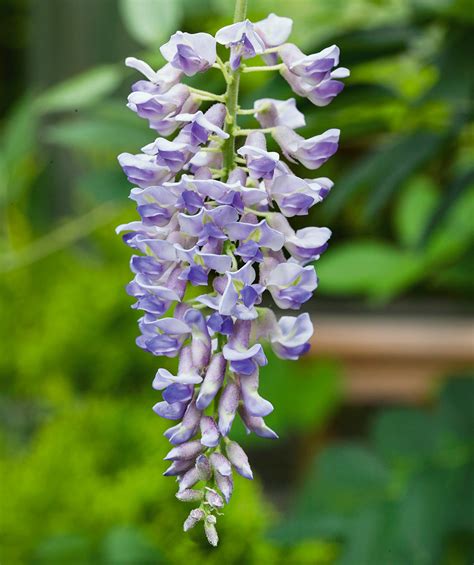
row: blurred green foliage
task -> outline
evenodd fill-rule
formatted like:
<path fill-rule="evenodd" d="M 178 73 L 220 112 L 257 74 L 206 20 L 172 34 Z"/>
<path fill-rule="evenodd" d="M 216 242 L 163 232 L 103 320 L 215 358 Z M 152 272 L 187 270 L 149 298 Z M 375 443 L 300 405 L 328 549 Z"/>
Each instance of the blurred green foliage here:
<path fill-rule="evenodd" d="M 257 483 L 238 479 L 236 487 L 239 493 L 220 522 L 221 543 L 217 552 L 207 547 L 201 531 L 192 532 L 190 536 L 183 536 L 182 524 L 192 506 L 176 503 L 172 480 L 161 476 L 167 464 L 162 459 L 165 441 L 156 441 L 167 426 L 139 404 L 128 400 L 111 400 L 102 398 L 65 403 L 62 410 L 46 421 L 27 449 L 12 455 L 7 442 L 2 440 L 1 480 L 2 488 L 2 511 L 0 515 L 2 562 L 10 564 L 35 562 L 49 564 L 131 563 L 168 563 L 181 564 L 192 554 L 195 562 L 218 563 L 267 562 L 271 561 L 272 549 L 262 538 L 262 530 L 268 521 L 269 511 L 262 500 Z"/>
<path fill-rule="evenodd" d="M 319 564 L 434 563 L 441 555 L 449 565 L 461 565 L 466 554 L 466 500 L 458 493 L 469 491 L 463 482 L 473 460 L 465 436 L 471 391 L 448 387 L 435 413 L 407 411 L 382 413 L 375 425 L 371 446 L 334 447 L 318 458 L 297 503 L 293 519 L 278 530 L 278 540 L 264 536 L 275 516 L 256 484 L 240 480 L 234 499 L 221 521 L 222 544 L 217 551 L 206 547 L 199 532 L 181 535 L 187 506 L 174 501 L 172 480 L 163 478 L 164 426 L 150 410 L 157 396 L 149 387 L 158 361 L 134 346 L 136 313 L 130 309 L 123 288 L 129 279 L 128 251 L 113 234 L 113 226 L 133 217 L 132 205 L 127 203 L 129 187 L 115 160 L 120 151 L 136 152 L 154 136 L 145 123 L 124 107 L 124 99 L 137 74 L 118 63 L 106 62 L 39 92 L 26 88 L 23 97 L 10 101 L 10 110 L 0 123 L 0 343 L 0 476 L 0 560 L 8 565 L 30 563 L 225 563 Z M 472 65 L 474 13 L 468 0 L 293 0 L 249 0 L 250 18 L 256 20 L 272 12 L 295 19 L 292 40 L 309 54 L 336 41 L 342 52 L 341 64 L 352 69 L 346 90 L 327 108 L 319 109 L 300 99 L 297 106 L 307 115 L 306 138 L 334 126 L 342 130 L 341 150 L 320 172 L 337 183 L 329 198 L 307 218 L 296 218 L 296 226 L 329 224 L 335 233 L 330 250 L 317 264 L 321 296 L 359 297 L 379 304 L 408 293 L 465 299 L 471 290 L 474 146 Z M 331 360 L 285 363 L 272 357 L 262 372 L 262 391 L 277 407 L 267 422 L 285 439 L 304 443 L 327 422 L 341 400 L 339 366 Z M 136 43 L 137 55 L 159 67 L 158 47 L 175 28 L 213 33 L 232 16 L 233 0 L 84 0 L 74 8 L 111 10 Z M 242 81 L 241 105 L 247 108 L 256 97 L 286 98 L 293 95 L 282 78 L 252 74 Z M 223 86 L 218 73 L 212 70 L 205 78 L 192 78 L 194 85 L 219 92 Z M 238 439 L 271 455 L 272 444 L 250 438 L 239 428 Z M 20 29 L 9 16 L 0 25 Z M 52 0 L 36 5 L 54 12 Z M 26 17 L 28 3 L 21 1 L 21 17 Z M 17 86 L 7 85 L 5 92 L 17 93 Z M 293 464 L 304 470 L 304 460 Z"/>
<path fill-rule="evenodd" d="M 474 451 L 472 441 L 474 393 L 474 379 L 462 378 L 450 381 L 433 410 L 395 409 L 381 411 L 374 422 L 370 436 L 370 445 L 337 445 L 327 448 L 317 459 L 297 499 L 292 517 L 286 520 L 272 533 L 275 539 L 292 544 L 303 539 L 319 538 L 342 542 L 342 550 L 337 563 L 343 565 L 354 565 L 378 563 L 442 564 L 459 565 L 470 563 L 474 554 L 474 543 L 472 482 L 474 478 Z"/>

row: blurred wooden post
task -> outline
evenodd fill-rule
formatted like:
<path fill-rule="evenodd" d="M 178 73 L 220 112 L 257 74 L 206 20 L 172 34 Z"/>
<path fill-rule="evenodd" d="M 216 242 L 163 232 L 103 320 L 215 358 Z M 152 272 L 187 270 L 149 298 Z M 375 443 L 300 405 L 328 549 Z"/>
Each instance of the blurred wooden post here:
<path fill-rule="evenodd" d="M 345 373 L 345 385 L 348 403 L 360 404 L 403 403 L 418 403 L 426 399 L 435 387 L 438 379 L 474 366 L 474 324 L 471 320 L 452 318 L 394 318 L 361 316 L 315 315 L 314 319 L 315 331 L 312 341 L 312 355 L 334 357 L 342 362 Z"/>

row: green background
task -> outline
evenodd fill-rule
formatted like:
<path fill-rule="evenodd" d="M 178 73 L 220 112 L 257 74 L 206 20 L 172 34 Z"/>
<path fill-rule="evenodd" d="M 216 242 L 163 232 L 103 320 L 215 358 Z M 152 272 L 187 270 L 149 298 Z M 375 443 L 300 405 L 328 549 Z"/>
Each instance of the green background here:
<path fill-rule="evenodd" d="M 247 439 L 240 428 L 235 436 L 247 446 L 257 477 L 253 483 L 238 479 L 233 500 L 219 521 L 221 544 L 217 550 L 208 547 L 200 530 L 182 534 L 182 522 L 190 508 L 174 499 L 174 480 L 164 478 L 165 426 L 150 410 L 157 397 L 149 386 L 160 361 L 135 347 L 136 315 L 125 292 L 130 252 L 112 232 L 115 225 L 135 218 L 127 183 L 115 159 L 121 151 L 136 153 L 154 134 L 123 104 L 136 73 L 122 65 L 126 55 L 142 57 L 157 67 L 162 64 L 157 48 L 176 30 L 214 32 L 231 21 L 233 2 L 216 0 L 3 0 L 0 4 L 0 212 L 0 561 L 5 564 L 146 564 L 150 563 L 296 564 L 468 564 L 473 558 L 472 442 L 474 394 L 470 379 L 450 379 L 433 394 L 428 407 L 365 407 L 361 426 L 344 397 L 340 360 L 312 357 L 293 364 L 272 358 L 262 373 L 262 391 L 276 407 L 268 422 L 282 436 L 278 443 Z M 335 42 L 341 47 L 341 64 L 352 69 L 345 91 L 323 110 L 300 98 L 297 106 L 306 114 L 305 138 L 335 126 L 342 130 L 340 151 L 319 172 L 336 182 L 329 198 L 294 225 L 328 225 L 334 232 L 329 249 L 317 265 L 320 287 L 310 309 L 317 323 L 318 312 L 341 313 L 348 309 L 384 315 L 388 311 L 470 313 L 474 160 L 473 93 L 474 11 L 469 0 L 249 0 L 249 17 L 255 21 L 272 12 L 295 19 L 291 40 L 309 54 Z M 249 108 L 254 98 L 293 96 L 281 77 L 253 73 L 242 79 L 241 105 Z M 223 86 L 216 70 L 190 81 L 196 86 L 220 92 Z"/>

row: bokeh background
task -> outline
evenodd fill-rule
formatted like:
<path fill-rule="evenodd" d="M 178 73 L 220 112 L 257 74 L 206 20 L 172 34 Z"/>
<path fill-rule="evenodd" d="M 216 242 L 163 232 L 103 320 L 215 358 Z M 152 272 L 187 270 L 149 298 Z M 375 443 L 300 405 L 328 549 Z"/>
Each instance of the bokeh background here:
<path fill-rule="evenodd" d="M 161 362 L 135 347 L 136 315 L 123 288 L 129 279 L 129 251 L 113 233 L 114 226 L 135 217 L 128 186 L 115 158 L 120 151 L 137 152 L 154 134 L 124 104 L 135 73 L 122 65 L 126 55 L 141 56 L 157 67 L 162 63 L 157 48 L 176 30 L 215 32 L 232 18 L 232 0 L 1 0 L 0 5 L 0 321 L 0 561 L 4 564 L 225 564 L 462 565 L 474 562 L 473 435 L 474 423 L 472 292 L 474 193 L 474 127 L 472 122 L 474 10 L 470 0 L 249 0 L 249 18 L 259 20 L 271 11 L 294 19 L 293 41 L 309 54 L 335 42 L 342 48 L 342 65 L 352 69 L 345 91 L 328 107 L 320 110 L 302 99 L 298 104 L 307 117 L 306 138 L 333 126 L 343 130 L 340 151 L 320 172 L 336 181 L 330 197 L 296 225 L 329 225 L 334 232 L 330 247 L 317 266 L 321 286 L 309 307 L 317 329 L 311 354 L 297 364 L 272 359 L 262 373 L 262 389 L 276 407 L 268 422 L 282 437 L 273 443 L 237 435 L 247 449 L 258 478 L 253 482 L 239 480 L 233 500 L 220 521 L 221 544 L 217 550 L 208 547 L 200 530 L 184 536 L 181 527 L 189 508 L 175 500 L 173 480 L 163 478 L 164 425 L 150 410 L 157 398 L 149 383 Z M 242 107 L 256 97 L 286 98 L 292 95 L 282 78 L 253 73 L 242 81 Z M 195 80 L 195 85 L 221 91 L 217 71 Z"/>

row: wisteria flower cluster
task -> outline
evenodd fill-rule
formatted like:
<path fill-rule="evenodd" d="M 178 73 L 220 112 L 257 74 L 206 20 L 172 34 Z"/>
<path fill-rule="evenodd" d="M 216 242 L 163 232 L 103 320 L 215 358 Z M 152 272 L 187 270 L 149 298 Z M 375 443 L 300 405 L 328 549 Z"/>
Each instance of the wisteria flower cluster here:
<path fill-rule="evenodd" d="M 149 127 L 161 135 L 135 155 L 123 152 L 117 159 L 133 187 L 130 197 L 136 202 L 140 220 L 118 227 L 126 244 L 138 253 L 130 258 L 134 279 L 126 289 L 136 300 L 134 308 L 143 311 L 137 345 L 156 356 L 179 357 L 177 374 L 159 368 L 151 386 L 163 396 L 152 409 L 161 417 L 176 422 L 164 434 L 173 447 L 164 459 L 171 462 L 164 475 L 178 477 L 178 500 L 196 503 L 184 524 L 185 532 L 201 521 L 210 544 L 217 545 L 216 518 L 232 496 L 234 471 L 248 479 L 254 478 L 244 449 L 229 436 L 237 414 L 247 430 L 269 440 L 279 437 L 263 420 L 274 408 L 259 392 L 259 368 L 268 362 L 261 341 L 268 341 L 276 355 L 284 359 L 297 359 L 308 350 L 313 328 L 308 313 L 277 318 L 271 309 L 260 306 L 267 292 L 280 310 L 298 310 L 312 295 L 319 283 L 312 263 L 325 251 L 332 232 L 325 227 L 309 227 L 294 231 L 287 218 L 304 215 L 327 196 L 333 184 L 328 178 L 302 179 L 293 173 L 288 163 L 299 163 L 312 170 L 321 167 L 338 149 L 339 130 L 331 129 L 307 140 L 294 131 L 306 123 L 294 100 L 257 99 L 251 109 L 241 109 L 237 103 L 240 76 L 255 71 L 279 71 L 294 91 L 319 106 L 325 106 L 344 88 L 340 79 L 349 76 L 349 70 L 339 67 L 339 50 L 335 45 L 308 56 L 288 41 L 293 21 L 273 14 L 254 24 L 245 18 L 242 0 L 238 0 L 235 23 L 219 30 L 214 37 L 206 33 L 175 33 L 160 50 L 167 63 L 157 72 L 143 61 L 128 57 L 125 63 L 145 76 L 133 85 L 127 107 L 149 122 Z M 219 69 L 227 85 L 226 93 L 218 95 L 186 85 L 182 79 L 210 69 Z M 253 115 L 260 128 L 242 130 L 236 121 L 240 115 Z M 266 135 L 271 134 L 284 155 L 267 149 Z M 230 49 L 229 61 L 224 63 L 217 53 L 217 43 Z M 261 55 L 266 65 L 248 66 L 242 62 Z M 202 293 L 187 291 L 191 287 L 202 287 Z"/>

